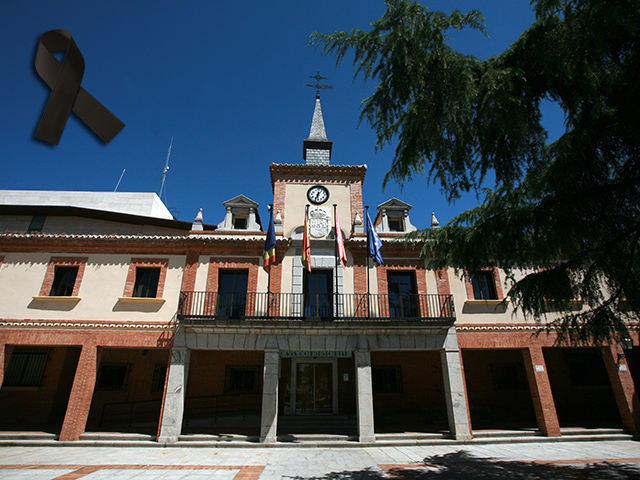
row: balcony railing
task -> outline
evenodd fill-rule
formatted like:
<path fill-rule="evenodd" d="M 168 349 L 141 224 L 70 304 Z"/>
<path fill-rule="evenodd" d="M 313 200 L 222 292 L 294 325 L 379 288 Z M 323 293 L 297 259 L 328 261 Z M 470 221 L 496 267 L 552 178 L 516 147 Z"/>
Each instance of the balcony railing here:
<path fill-rule="evenodd" d="M 389 321 L 393 320 L 450 323 L 455 322 L 455 315 L 452 295 L 426 294 L 401 295 L 397 294 L 329 294 L 277 293 L 224 293 L 195 291 L 182 293 L 177 317 L 185 324 L 205 324 L 217 320 L 323 321 Z"/>

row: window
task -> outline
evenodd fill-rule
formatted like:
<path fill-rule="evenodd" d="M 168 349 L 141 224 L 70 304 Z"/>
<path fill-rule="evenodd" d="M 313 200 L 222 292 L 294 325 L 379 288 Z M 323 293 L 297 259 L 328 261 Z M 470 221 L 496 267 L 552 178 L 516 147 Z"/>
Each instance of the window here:
<path fill-rule="evenodd" d="M 167 368 L 166 364 L 156 364 L 154 368 L 151 390 L 152 393 L 158 392 L 162 392 L 164 389 L 165 380 L 166 376 Z"/>
<path fill-rule="evenodd" d="M 493 271 L 485 271 L 472 276 L 471 278 L 471 282 L 473 290 L 473 298 L 476 300 L 489 300 L 498 299 L 494 278 L 494 274 Z"/>
<path fill-rule="evenodd" d="M 402 379 L 401 368 L 400 364 L 395 366 L 376 366 L 372 367 L 372 387 L 374 393 L 402 393 Z"/>
<path fill-rule="evenodd" d="M 260 365 L 227 365 L 225 373 L 225 394 L 251 394 L 260 393 L 260 384 L 259 379 Z"/>
<path fill-rule="evenodd" d="M 389 231 L 394 232 L 403 232 L 404 230 L 403 225 L 403 221 L 402 217 L 396 217 L 390 216 L 389 215 L 388 220 Z"/>
<path fill-rule="evenodd" d="M 156 298 L 160 275 L 160 268 L 136 268 L 136 275 L 135 284 L 132 297 L 152 298 Z"/>
<path fill-rule="evenodd" d="M 526 389 L 526 385 L 524 370 L 521 364 L 517 363 L 510 364 L 492 364 L 490 365 L 493 378 L 493 383 L 494 389 L 498 391 L 505 390 L 522 390 Z"/>
<path fill-rule="evenodd" d="M 231 270 L 227 271 L 220 271 L 219 276 L 218 307 L 218 315 L 233 318 L 243 317 L 245 313 L 247 293 L 248 276 L 248 272 L 244 270 Z"/>
<path fill-rule="evenodd" d="M 234 229 L 245 230 L 247 229 L 247 217 L 237 216 L 233 215 L 233 227 Z"/>
<path fill-rule="evenodd" d="M 49 262 L 43 283 L 39 295 L 41 297 L 78 297 L 80 286 L 84 273 L 87 261 L 87 257 L 52 257 Z"/>
<path fill-rule="evenodd" d="M 387 276 L 389 299 L 389 316 L 392 318 L 405 318 L 418 316 L 418 306 L 415 283 L 415 277 L 414 272 L 387 272 Z"/>
<path fill-rule="evenodd" d="M 79 268 L 78 266 L 55 266 L 55 271 L 52 285 L 49 296 L 72 296 Z"/>
<path fill-rule="evenodd" d="M 100 369 L 97 384 L 97 390 L 120 391 L 125 391 L 128 377 L 131 366 L 129 363 L 121 363 L 117 364 L 103 364 Z"/>
<path fill-rule="evenodd" d="M 28 228 L 28 233 L 35 232 L 41 232 L 43 228 L 46 218 L 46 216 L 41 216 L 37 215 L 32 217 L 30 224 Z"/>
<path fill-rule="evenodd" d="M 304 270 L 304 313 L 306 317 L 317 317 L 329 319 L 333 316 L 333 276 L 331 270 L 315 270 L 311 272 Z"/>
<path fill-rule="evenodd" d="M 168 266 L 168 259 L 148 258 L 132 258 L 125 285 L 123 300 L 130 298 L 156 298 L 162 301 L 167 274 Z"/>
<path fill-rule="evenodd" d="M 4 386 L 21 387 L 39 387 L 42 383 L 45 369 L 49 354 L 49 349 L 15 349 L 11 355 L 4 378 Z"/>

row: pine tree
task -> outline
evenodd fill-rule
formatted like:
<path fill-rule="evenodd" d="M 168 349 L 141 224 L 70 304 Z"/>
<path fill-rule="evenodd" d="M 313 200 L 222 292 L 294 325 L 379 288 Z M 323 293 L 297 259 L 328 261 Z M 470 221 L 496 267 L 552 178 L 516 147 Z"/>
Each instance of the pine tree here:
<path fill-rule="evenodd" d="M 485 33 L 483 16 L 478 12 L 443 14 L 406 0 L 388 0 L 385 14 L 366 31 L 313 33 L 311 42 L 325 54 L 334 55 L 338 65 L 353 51 L 355 75 L 376 81 L 376 91 L 363 102 L 361 117 L 376 131 L 378 147 L 396 144 L 395 155 L 385 181 L 407 182 L 423 175 L 440 185 L 450 201 L 463 192 L 480 188 L 489 172 L 495 174 L 495 188 L 485 191 L 483 204 L 456 217 L 443 228 L 422 230 L 412 237 L 423 244 L 422 253 L 432 268 L 451 266 L 472 274 L 492 265 L 505 269 L 513 283 L 508 294 L 516 307 L 537 320 L 544 320 L 550 310 L 563 312 L 560 318 L 544 325 L 558 333 L 559 340 L 576 344 L 619 340 L 628 335 L 627 327 L 637 323 L 640 306 L 640 68 L 640 9 L 637 0 L 540 0 L 532 2 L 537 19 L 506 51 L 484 61 L 462 53 L 447 44 L 447 33 L 469 27 Z M 560 138 L 548 144 L 539 106 L 544 99 L 554 101 L 564 111 L 566 130 Z M 577 299 L 584 304 L 583 310 L 570 309 Z"/>

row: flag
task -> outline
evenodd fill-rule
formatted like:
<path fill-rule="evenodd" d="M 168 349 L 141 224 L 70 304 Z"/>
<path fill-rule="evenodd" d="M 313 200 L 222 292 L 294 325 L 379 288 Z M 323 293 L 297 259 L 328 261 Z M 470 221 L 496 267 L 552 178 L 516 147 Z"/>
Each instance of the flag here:
<path fill-rule="evenodd" d="M 303 237 L 302 263 L 305 268 L 306 268 L 308 272 L 311 272 L 310 251 L 310 241 L 308 221 L 308 207 L 305 211 L 305 215 Z"/>
<path fill-rule="evenodd" d="M 368 211 L 367 213 L 367 234 L 368 252 L 370 257 L 374 259 L 380 265 L 384 266 L 384 264 L 380 251 L 382 247 L 382 243 L 376 231 L 371 220 Z"/>
<path fill-rule="evenodd" d="M 276 259 L 275 253 L 276 249 L 276 241 L 274 223 L 273 212 L 271 208 L 270 213 L 270 218 L 265 243 L 263 256 L 264 260 L 263 267 L 266 272 L 269 273 L 272 264 L 275 263 Z"/>
<path fill-rule="evenodd" d="M 346 268 L 347 257 L 344 245 L 344 241 L 338 218 L 337 207 L 334 207 L 335 221 L 336 241 L 337 243 L 338 259 L 343 268 Z"/>

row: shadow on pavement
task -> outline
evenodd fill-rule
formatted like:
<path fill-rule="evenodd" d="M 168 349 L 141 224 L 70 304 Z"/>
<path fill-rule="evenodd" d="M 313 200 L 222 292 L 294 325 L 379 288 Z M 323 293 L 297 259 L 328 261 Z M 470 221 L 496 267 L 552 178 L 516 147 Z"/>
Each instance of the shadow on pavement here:
<path fill-rule="evenodd" d="M 631 464 L 603 462 L 599 463 L 569 464 L 517 461 L 505 461 L 476 457 L 463 450 L 449 454 L 426 457 L 421 462 L 399 465 L 379 465 L 380 469 L 370 467 L 362 470 L 334 472 L 320 477 L 289 476 L 284 478 L 295 480 L 424 480 L 430 479 L 473 480 L 495 479 L 512 480 L 531 480 L 535 479 L 548 480 L 589 480 L 593 479 L 612 480 L 635 480 L 640 478 L 640 464 Z"/>

